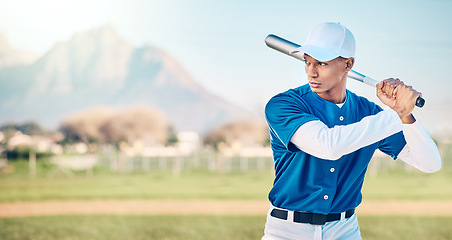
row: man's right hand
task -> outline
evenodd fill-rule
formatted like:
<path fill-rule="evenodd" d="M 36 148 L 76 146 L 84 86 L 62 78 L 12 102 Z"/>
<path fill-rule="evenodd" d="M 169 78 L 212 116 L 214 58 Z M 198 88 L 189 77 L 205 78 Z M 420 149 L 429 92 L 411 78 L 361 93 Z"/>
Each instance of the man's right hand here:
<path fill-rule="evenodd" d="M 423 95 L 411 87 L 406 85 L 401 81 L 397 78 L 390 78 L 382 81 L 376 86 L 377 92 L 377 97 L 386 105 L 398 113 L 403 123 L 412 123 L 415 121 L 413 116 L 411 114 L 415 106 L 416 100 L 419 97 Z"/>

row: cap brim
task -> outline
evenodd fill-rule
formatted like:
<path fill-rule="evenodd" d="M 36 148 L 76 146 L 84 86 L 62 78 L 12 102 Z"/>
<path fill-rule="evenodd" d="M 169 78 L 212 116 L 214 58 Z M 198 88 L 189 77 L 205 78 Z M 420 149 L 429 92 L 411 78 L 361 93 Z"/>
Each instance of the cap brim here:
<path fill-rule="evenodd" d="M 319 61 L 330 61 L 340 56 L 336 54 L 321 48 L 311 45 L 306 45 L 295 49 L 290 52 L 291 56 L 292 54 L 301 53 L 305 53 Z"/>

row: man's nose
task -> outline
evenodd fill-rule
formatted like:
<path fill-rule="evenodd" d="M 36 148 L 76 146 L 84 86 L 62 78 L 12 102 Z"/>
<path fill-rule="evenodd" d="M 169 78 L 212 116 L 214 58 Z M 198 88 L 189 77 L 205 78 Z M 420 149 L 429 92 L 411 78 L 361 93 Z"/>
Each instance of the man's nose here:
<path fill-rule="evenodd" d="M 313 78 L 318 77 L 318 73 L 316 69 L 313 65 L 309 65 L 311 66 L 306 66 L 306 71 L 308 78 Z"/>

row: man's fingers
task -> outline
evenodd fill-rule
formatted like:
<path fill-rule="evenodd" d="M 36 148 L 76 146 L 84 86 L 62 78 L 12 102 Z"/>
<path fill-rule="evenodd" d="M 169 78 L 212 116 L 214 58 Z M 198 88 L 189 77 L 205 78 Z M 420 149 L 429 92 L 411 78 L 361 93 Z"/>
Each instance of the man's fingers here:
<path fill-rule="evenodd" d="M 422 93 L 416 90 L 411 86 L 407 85 L 407 86 L 416 96 L 417 97 L 422 97 Z"/>
<path fill-rule="evenodd" d="M 386 96 L 392 99 L 396 97 L 397 91 L 397 87 L 401 85 L 404 85 L 404 83 L 397 78 L 390 78 L 383 80 L 379 86 Z"/>
<path fill-rule="evenodd" d="M 390 98 L 393 98 L 393 92 L 395 88 L 395 86 L 394 79 L 390 78 L 392 79 L 388 79 L 384 81 L 384 86 L 383 90 L 386 95 Z"/>
<path fill-rule="evenodd" d="M 417 98 L 422 96 L 421 92 L 417 92 L 412 86 L 405 85 L 402 80 L 401 82 L 398 78 L 389 78 L 384 80 L 377 84 L 377 95 L 382 102 L 386 105 L 397 111 L 401 117 L 406 117 L 406 115 L 411 113 L 415 105 Z"/>
<path fill-rule="evenodd" d="M 393 92 L 395 88 L 395 83 L 394 79 L 390 78 L 390 79 L 383 80 L 383 84 L 382 89 L 383 93 L 389 98 L 393 98 Z"/>
<path fill-rule="evenodd" d="M 417 98 L 422 96 L 422 94 L 414 89 L 412 86 L 404 85 L 399 85 L 394 92 L 396 95 L 395 99 L 397 103 L 395 104 L 399 105 L 403 105 L 410 106 L 410 108 L 412 104 L 413 109 L 416 102 Z"/>
<path fill-rule="evenodd" d="M 398 90 L 398 88 L 399 90 L 401 85 L 400 85 L 396 87 L 393 92 L 393 98 L 396 98 Z"/>

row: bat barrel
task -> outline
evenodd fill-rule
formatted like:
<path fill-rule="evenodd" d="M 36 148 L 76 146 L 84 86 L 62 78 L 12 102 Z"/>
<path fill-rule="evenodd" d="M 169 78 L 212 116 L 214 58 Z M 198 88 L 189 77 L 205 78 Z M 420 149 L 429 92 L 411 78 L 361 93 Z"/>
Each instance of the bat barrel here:
<path fill-rule="evenodd" d="M 292 57 L 296 58 L 300 60 L 303 60 L 303 56 L 299 54 L 290 54 L 291 51 L 299 47 L 300 47 L 300 45 L 277 36 L 272 34 L 270 34 L 265 38 L 265 42 L 267 46 L 273 49 Z"/>

